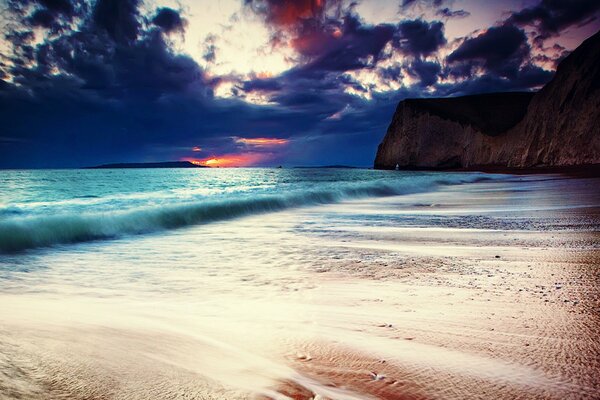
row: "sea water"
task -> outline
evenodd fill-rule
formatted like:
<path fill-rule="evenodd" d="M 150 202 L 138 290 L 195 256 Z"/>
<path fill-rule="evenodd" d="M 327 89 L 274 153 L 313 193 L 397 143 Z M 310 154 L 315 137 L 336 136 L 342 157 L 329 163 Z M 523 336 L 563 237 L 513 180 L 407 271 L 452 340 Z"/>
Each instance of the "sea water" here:
<path fill-rule="evenodd" d="M 121 169 L 79 170 L 9 170 L 0 172 L 0 252 L 6 253 L 44 247 L 97 240 L 105 240 L 179 228 L 250 215 L 321 204 L 330 204 L 352 199 L 407 194 L 434 190 L 442 185 L 458 184 L 493 178 L 482 174 L 398 172 L 354 169 Z"/>
<path fill-rule="evenodd" d="M 479 392 L 500 393 L 499 398 L 591 395 L 600 385 L 594 377 L 597 323 L 585 313 L 584 300 L 597 297 L 597 269 L 592 268 L 599 229 L 597 179 L 567 179 L 557 176 L 517 176 L 474 173 L 405 172 L 352 169 L 152 169 L 0 171 L 0 397 L 44 398 L 169 398 L 236 399 L 258 394 L 274 399 L 288 399 L 284 385 L 299 385 L 315 395 L 338 400 L 403 397 L 464 398 Z M 564 286 L 543 298 L 540 287 L 559 282 Z M 578 308 L 562 301 L 580 295 Z M 371 396 L 379 390 L 390 390 L 389 396 Z M 395 387 L 391 379 L 406 380 Z M 554 337 L 577 338 L 557 342 Z M 386 366 L 400 369 L 382 372 Z"/>

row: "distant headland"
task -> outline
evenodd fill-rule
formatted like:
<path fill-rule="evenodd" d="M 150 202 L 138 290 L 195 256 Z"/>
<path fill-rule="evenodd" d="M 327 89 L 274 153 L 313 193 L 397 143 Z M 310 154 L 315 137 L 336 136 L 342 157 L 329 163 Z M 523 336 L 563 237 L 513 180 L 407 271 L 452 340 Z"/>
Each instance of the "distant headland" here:
<path fill-rule="evenodd" d="M 121 163 L 105 164 L 96 166 L 86 167 L 83 169 L 134 169 L 138 168 L 141 169 L 164 168 L 209 168 L 206 166 L 200 165 L 187 161 L 170 161 L 166 162 L 159 162 L 137 163 Z"/>

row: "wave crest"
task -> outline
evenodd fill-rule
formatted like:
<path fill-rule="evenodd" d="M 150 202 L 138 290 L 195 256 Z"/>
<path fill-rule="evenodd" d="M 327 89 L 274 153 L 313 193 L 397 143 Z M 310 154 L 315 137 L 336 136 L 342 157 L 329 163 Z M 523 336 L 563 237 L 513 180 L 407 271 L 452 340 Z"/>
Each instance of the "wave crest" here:
<path fill-rule="evenodd" d="M 159 207 L 136 209 L 110 213 L 71 214 L 14 218 L 0 222 L 0 253 L 12 253 L 36 248 L 62 244 L 69 244 L 96 240 L 116 238 L 127 235 L 135 235 L 230 219 L 247 215 L 272 212 L 305 206 L 334 203 L 351 199 L 408 194 L 432 190 L 441 185 L 466 183 L 486 179 L 479 175 L 442 177 L 413 177 L 400 181 L 378 181 L 355 183 L 344 183 L 326 188 L 298 192 L 207 200 L 191 203 Z"/>

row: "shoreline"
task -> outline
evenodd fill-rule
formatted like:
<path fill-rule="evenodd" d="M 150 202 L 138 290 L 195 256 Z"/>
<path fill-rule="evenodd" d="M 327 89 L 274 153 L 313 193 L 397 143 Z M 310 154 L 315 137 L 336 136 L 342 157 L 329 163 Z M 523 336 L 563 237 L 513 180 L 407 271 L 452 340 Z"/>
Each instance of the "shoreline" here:
<path fill-rule="evenodd" d="M 561 174 L 571 177 L 590 178 L 595 178 L 600 177 L 600 164 L 592 164 L 588 165 L 554 166 L 516 168 L 504 166 L 476 166 L 465 168 L 453 168 L 419 167 L 414 166 L 400 167 L 397 171 L 406 172 L 438 172 L 442 173 L 447 172 L 477 172 L 495 174 L 530 175 Z M 295 166 L 279 168 L 279 166 L 261 167 L 206 167 L 202 166 L 186 167 L 135 167 L 131 166 L 123 167 L 116 167 L 97 166 L 93 167 L 46 168 L 0 168 L 0 170 L 9 171 L 58 171 L 81 170 L 162 170 L 169 169 L 178 170 L 201 169 L 208 170 L 212 169 L 221 170 L 269 169 L 278 170 L 282 169 L 287 170 L 300 170 L 304 169 L 313 170 L 317 170 L 321 169 L 326 170 L 365 170 L 396 171 L 394 168 L 390 168 L 358 166 Z"/>
<path fill-rule="evenodd" d="M 483 182 L 446 187 L 438 191 L 393 197 L 360 199 L 348 202 L 290 210 L 113 243 L 95 243 L 27 256 L 41 265 L 2 281 L 0 302 L 12 306 L 0 309 L 0 391 L 31 399 L 73 398 L 97 399 L 114 398 L 143 399 L 183 395 L 191 399 L 360 399 L 460 399 L 468 397 L 549 399 L 590 397 L 600 389 L 597 332 L 600 327 L 600 248 L 600 213 L 590 181 L 557 178 Z"/>
<path fill-rule="evenodd" d="M 439 172 L 474 172 L 525 175 L 564 174 L 571 177 L 592 178 L 600 177 L 600 164 L 591 164 L 589 165 L 557 166 L 514 168 L 503 166 L 476 166 L 465 168 L 447 168 L 425 167 L 400 167 L 397 171 L 416 171 Z M 393 168 L 373 168 L 377 170 L 396 170 Z"/>

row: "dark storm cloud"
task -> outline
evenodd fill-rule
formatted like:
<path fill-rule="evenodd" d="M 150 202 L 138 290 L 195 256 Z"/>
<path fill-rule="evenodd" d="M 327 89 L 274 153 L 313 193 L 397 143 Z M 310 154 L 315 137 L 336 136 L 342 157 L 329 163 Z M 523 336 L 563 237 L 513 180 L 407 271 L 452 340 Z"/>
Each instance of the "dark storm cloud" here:
<path fill-rule="evenodd" d="M 438 94 L 442 96 L 454 96 L 481 93 L 503 92 L 510 91 L 529 91 L 534 88 L 539 88 L 549 81 L 553 77 L 553 72 L 545 70 L 539 67 L 529 64 L 527 64 L 517 71 L 511 79 L 507 79 L 492 73 L 486 73 L 481 76 L 474 78 L 465 80 L 459 83 L 450 85 L 444 84 L 437 87 Z"/>
<path fill-rule="evenodd" d="M 254 91 L 271 91 L 271 99 L 283 108 L 304 115 L 306 119 L 318 124 L 331 119 L 356 104 L 358 109 L 362 108 L 365 101 L 345 92 L 348 87 L 358 92 L 365 92 L 364 88 L 343 72 L 364 69 L 373 69 L 381 58 L 389 56 L 383 54 L 387 44 L 391 43 L 398 30 L 396 25 L 388 24 L 370 25 L 364 23 L 351 7 L 343 9 L 340 2 L 297 2 L 260 2 L 262 8 L 256 10 L 256 1 L 253 5 L 253 10 L 265 18 L 266 23 L 271 27 L 274 37 L 286 39 L 296 51 L 301 62 L 295 67 L 272 79 L 252 79 L 241 85 L 241 89 L 247 92 Z M 389 77 L 395 74 L 399 78 L 399 71 L 390 71 Z"/>
<path fill-rule="evenodd" d="M 277 79 L 254 79 L 240 85 L 240 90 L 276 92 L 278 106 L 256 106 L 236 100 L 216 100 L 211 95 L 213 82 L 207 80 L 198 64 L 187 56 L 174 53 L 164 38 L 165 29 L 146 25 L 137 8 L 137 2 L 118 3 L 110 0 L 100 0 L 82 20 L 78 28 L 57 37 L 49 37 L 40 45 L 30 46 L 30 34 L 13 32 L 13 43 L 22 52 L 27 47 L 33 50 L 33 62 L 26 65 L 12 64 L 10 73 L 16 85 L 2 81 L 0 96 L 0 114 L 6 126 L 3 136 L 25 139 L 27 145 L 18 145 L 13 141 L 0 144 L 1 166 L 79 166 L 115 161 L 143 161 L 150 157 L 157 159 L 176 159 L 182 157 L 181 151 L 169 152 L 170 148 L 183 148 L 201 143 L 216 153 L 231 151 L 231 141 L 221 141 L 222 137 L 241 136 L 290 137 L 312 133 L 319 135 L 321 122 L 353 101 L 353 96 L 342 93 L 334 73 L 319 80 L 302 78 L 300 71 L 293 71 Z M 355 36 L 370 34 L 358 24 L 348 30 Z M 360 50 L 358 54 L 370 54 L 371 50 Z M 343 46 L 335 50 L 343 52 Z"/>
<path fill-rule="evenodd" d="M 49 39 L 33 48 L 28 43 L 30 36 L 27 32 L 11 32 L 6 36 L 19 52 L 29 49 L 33 50 L 32 59 L 36 61 L 34 66 L 19 67 L 17 62 L 11 72 L 15 77 L 15 81 L 36 94 L 47 94 L 49 89 L 60 91 L 65 84 L 69 90 L 78 89 L 81 96 L 96 96 L 99 101 L 121 99 L 125 96 L 135 96 L 142 92 L 144 96 L 157 97 L 170 92 L 184 90 L 193 86 L 202 85 L 203 74 L 199 66 L 188 56 L 173 53 L 159 29 L 144 29 L 139 13 L 137 0 L 99 0 L 95 4 L 90 15 L 83 21 L 78 30 Z M 163 16 L 161 30 L 176 29 L 171 25 L 165 25 L 166 20 Z M 54 67 L 62 73 L 49 74 Z M 164 9 L 160 9 L 156 16 L 164 15 Z M 173 22 L 173 14 L 169 12 L 169 21 Z"/>
<path fill-rule="evenodd" d="M 246 81 L 243 85 L 243 89 L 248 92 L 255 91 L 276 91 L 281 89 L 281 84 L 278 80 L 274 79 L 267 79 L 257 78 L 257 79 Z"/>
<path fill-rule="evenodd" d="M 341 1 L 302 1 L 294 2 L 277 0 L 255 1 L 245 2 L 256 13 L 264 17 L 267 24 L 272 27 L 277 43 L 281 43 L 281 37 L 287 35 L 291 37 L 290 44 L 302 58 L 305 65 L 294 72 L 298 74 L 311 74 L 317 78 L 330 71 L 346 71 L 373 67 L 382 56 L 382 52 L 388 43 L 393 43 L 396 48 L 409 55 L 417 57 L 425 56 L 433 53 L 446 43 L 443 23 L 439 21 L 428 22 L 421 19 L 403 21 L 396 25 L 390 24 L 367 25 L 355 14 L 353 4 L 346 7 Z"/>
<path fill-rule="evenodd" d="M 107 32 L 114 41 L 120 43 L 131 42 L 137 39 L 141 29 L 139 12 L 138 7 L 140 3 L 139 0 L 100 0 L 95 3 L 92 15 L 93 23 L 99 28 Z"/>
<path fill-rule="evenodd" d="M 87 4 L 82 0 L 7 0 L 8 8 L 12 13 L 21 17 L 24 26 L 35 27 L 41 27 L 49 29 L 52 33 L 58 33 L 67 27 L 67 24 L 71 22 L 75 16 L 81 15 L 85 11 Z"/>
<path fill-rule="evenodd" d="M 32 61 L 35 56 L 34 48 L 31 44 L 35 36 L 32 30 L 27 30 L 17 31 L 13 30 L 5 33 L 5 38 L 12 46 L 13 56 L 6 56 L 6 59 L 10 60 L 16 67 Z M 6 74 L 9 68 L 3 62 L 2 68 Z"/>
<path fill-rule="evenodd" d="M 460 46 L 448 56 L 446 61 L 451 67 L 451 72 L 460 75 L 470 75 L 474 67 L 481 67 L 502 77 L 514 77 L 521 66 L 530 55 L 530 49 L 524 31 L 514 26 L 504 25 L 490 28 L 486 31 L 474 37 L 464 40 Z"/>
<path fill-rule="evenodd" d="M 269 160 L 274 164 L 343 164 L 370 165 L 376 147 L 399 100 L 407 97 L 446 96 L 505 90 L 529 90 L 545 83 L 553 74 L 535 66 L 522 26 L 542 27 L 541 19 L 510 16 L 514 20 L 458 40 L 458 46 L 446 61 L 438 52 L 447 44 L 442 21 L 403 20 L 396 24 L 367 24 L 349 1 L 301 0 L 245 0 L 245 9 L 257 14 L 267 25 L 272 35 L 272 46 L 292 46 L 295 66 L 275 77 L 208 76 L 194 59 L 173 49 L 170 34 L 183 31 L 187 22 L 178 11 L 165 7 L 142 15 L 139 0 L 24 0 L 11 10 L 11 17 L 20 23 L 11 24 L 4 36 L 12 48 L 0 61 L 0 116 L 3 122 L 0 144 L 0 166 L 77 166 L 124 161 L 157 161 L 199 156 L 180 152 L 197 145 L 216 155 L 238 150 L 232 137 L 273 137 L 291 139 L 285 152 Z M 236 99 L 214 99 L 213 90 L 222 83 L 231 84 L 238 96 L 267 95 L 272 104 L 258 106 Z M 359 77 L 361 70 L 386 83 L 399 82 L 406 76 L 417 78 L 418 82 L 383 94 L 374 82 Z M 444 1 L 406 1 L 405 7 L 433 7 L 439 18 L 460 17 L 459 12 L 447 9 Z M 219 63 L 218 37 L 207 38 L 203 48 L 205 61 Z M 41 42 L 34 40 L 33 29 L 46 31 Z M 567 52 L 548 48 L 548 57 L 559 57 Z"/>
<path fill-rule="evenodd" d="M 460 93 L 466 93 L 480 91 L 517 90 L 527 90 L 540 87 L 551 79 L 552 73 L 533 64 L 534 61 L 556 66 L 569 53 L 558 44 L 544 49 L 544 41 L 572 26 L 581 26 L 597 20 L 600 10 L 600 2 L 593 0 L 577 0 L 568 2 L 560 0 L 541 0 L 537 5 L 512 13 L 502 22 L 473 37 L 466 37 L 459 47 L 446 58 L 447 67 L 446 73 L 455 76 L 470 78 L 477 67 L 485 72 L 480 77 L 462 82 L 453 89 Z M 532 27 L 533 44 L 537 54 L 533 54 L 523 27 Z"/>
<path fill-rule="evenodd" d="M 441 21 L 427 22 L 421 19 L 409 20 L 401 22 L 398 26 L 397 41 L 396 46 L 403 51 L 415 56 L 429 55 L 437 50 L 438 48 L 446 43 L 446 39 L 444 35 L 444 25 Z"/>
<path fill-rule="evenodd" d="M 276 0 L 246 1 L 246 5 L 255 13 L 263 18 L 272 31 L 274 45 L 291 45 L 306 66 L 303 71 L 307 73 L 319 73 L 329 71 L 345 71 L 363 68 L 376 62 L 386 44 L 392 39 L 397 28 L 390 24 L 368 25 L 363 23 L 353 11 L 353 4 L 345 7 L 341 1 L 311 0 L 288 1 Z"/>
<path fill-rule="evenodd" d="M 447 7 L 440 9 L 435 14 L 443 18 L 464 18 L 469 16 L 471 14 L 467 11 L 463 10 L 452 10 Z"/>
<path fill-rule="evenodd" d="M 265 19 L 267 23 L 283 27 L 290 27 L 295 25 L 304 20 L 318 20 L 322 19 L 326 11 L 336 8 L 339 14 L 342 1 L 338 0 L 296 0 L 292 1 L 288 0 L 244 0 L 245 5 L 258 15 L 262 15 Z"/>
<path fill-rule="evenodd" d="M 326 30 L 315 30 L 294 39 L 293 46 L 301 54 L 311 61 L 305 70 L 330 71 L 345 71 L 363 68 L 376 62 L 385 46 L 393 37 L 395 30 L 394 26 L 385 24 L 370 26 L 363 25 L 356 16 L 346 15 L 339 29 L 340 34 L 332 33 Z"/>
<path fill-rule="evenodd" d="M 52 28 L 54 24 L 56 16 L 48 10 L 44 9 L 38 9 L 28 18 L 28 22 L 33 26 L 41 26 L 47 28 Z"/>
<path fill-rule="evenodd" d="M 393 81 L 397 81 L 401 80 L 403 76 L 401 66 L 397 65 L 392 67 L 379 68 L 378 71 L 379 75 L 383 78 L 387 80 Z"/>
<path fill-rule="evenodd" d="M 420 86 L 427 87 L 436 84 L 442 68 L 437 62 L 428 61 L 424 61 L 420 59 L 416 59 L 411 65 L 411 70 L 414 74 L 420 78 Z"/>
<path fill-rule="evenodd" d="M 210 101 L 212 89 L 199 65 L 188 56 L 174 53 L 162 32 L 173 26 L 164 24 L 159 28 L 145 26 L 138 8 L 140 2 L 129 0 L 98 0 L 80 22 L 77 28 L 57 36 L 49 36 L 41 44 L 31 45 L 32 33 L 19 30 L 27 26 L 28 13 L 16 14 L 25 21 L 4 36 L 15 48 L 5 68 L 12 78 L 12 83 L 3 82 L 3 89 L 0 93 L 0 111 L 10 137 L 28 138 L 29 145 L 20 152 L 12 151 L 5 155 L 9 145 L 2 145 L 1 152 L 5 162 L 21 163 L 29 159 L 32 165 L 44 166 L 50 160 L 67 165 L 87 164 L 85 157 L 105 157 L 123 152 L 138 154 L 147 143 L 155 141 L 176 140 L 178 135 L 189 134 L 192 126 L 196 126 Z M 52 149 L 51 158 L 41 155 Z M 36 154 L 35 162 L 28 157 Z M 209 112 L 218 115 L 218 109 Z"/>
<path fill-rule="evenodd" d="M 170 8 L 165 7 L 158 9 L 156 14 L 151 21 L 156 25 L 162 28 L 162 30 L 168 33 L 175 32 L 184 32 L 186 24 L 186 22 L 181 16 L 179 12 Z"/>
<path fill-rule="evenodd" d="M 537 39 L 538 42 L 557 35 L 563 30 L 573 25 L 580 25 L 588 23 L 598 18 L 600 11 L 600 1 L 596 0 L 572 0 L 568 1 L 560 0 L 543 0 L 537 5 L 514 13 L 507 19 L 507 23 L 523 26 L 530 25 L 535 26 L 538 34 Z"/>
<path fill-rule="evenodd" d="M 69 0 L 38 0 L 39 3 L 50 11 L 60 13 L 66 15 L 73 15 L 75 8 L 73 3 Z"/>
<path fill-rule="evenodd" d="M 402 0 L 401 5 L 401 7 L 405 8 L 413 5 L 420 4 L 428 6 L 431 6 L 438 7 L 445 3 L 446 0 Z"/>

